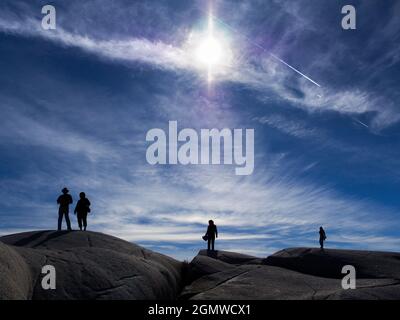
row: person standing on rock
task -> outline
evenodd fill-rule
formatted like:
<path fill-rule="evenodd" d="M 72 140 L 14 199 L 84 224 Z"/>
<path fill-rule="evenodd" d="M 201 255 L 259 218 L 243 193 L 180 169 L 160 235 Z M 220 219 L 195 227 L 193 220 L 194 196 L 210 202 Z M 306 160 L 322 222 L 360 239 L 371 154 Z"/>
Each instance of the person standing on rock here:
<path fill-rule="evenodd" d="M 324 241 L 327 239 L 325 231 L 322 226 L 321 226 L 319 230 L 319 241 L 321 250 L 325 249 L 324 248 Z"/>
<path fill-rule="evenodd" d="M 69 194 L 68 195 L 69 191 L 65 186 L 62 190 L 62 195 L 59 196 L 57 200 L 57 204 L 59 204 L 59 208 L 58 227 L 59 232 L 62 228 L 62 224 L 63 216 L 65 216 L 67 227 L 68 230 L 72 230 L 70 221 L 69 216 L 69 205 L 73 203 L 73 199 L 72 198 Z"/>
<path fill-rule="evenodd" d="M 209 220 L 209 223 L 206 234 L 207 238 L 208 246 L 208 251 L 210 251 L 210 247 L 212 251 L 214 251 L 215 243 L 215 239 L 219 237 L 218 236 L 217 226 L 215 225 L 213 220 Z"/>
<path fill-rule="evenodd" d="M 80 230 L 82 231 L 82 225 L 84 229 L 84 231 L 86 231 L 87 225 L 87 216 L 90 211 L 90 207 L 91 203 L 90 202 L 86 197 L 85 193 L 81 191 L 80 196 L 80 200 L 78 201 L 74 211 L 74 214 L 76 214 Z"/>

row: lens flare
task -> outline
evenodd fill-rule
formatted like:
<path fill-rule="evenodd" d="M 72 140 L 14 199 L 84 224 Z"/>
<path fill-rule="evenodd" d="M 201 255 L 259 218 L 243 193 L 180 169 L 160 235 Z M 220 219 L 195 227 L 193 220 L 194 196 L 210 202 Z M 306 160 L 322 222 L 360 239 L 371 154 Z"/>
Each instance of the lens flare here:
<path fill-rule="evenodd" d="M 199 46 L 197 49 L 196 54 L 197 60 L 201 63 L 207 66 L 212 67 L 217 65 L 221 62 L 222 58 L 222 48 L 220 44 L 217 39 L 216 39 L 212 36 L 208 36 Z"/>

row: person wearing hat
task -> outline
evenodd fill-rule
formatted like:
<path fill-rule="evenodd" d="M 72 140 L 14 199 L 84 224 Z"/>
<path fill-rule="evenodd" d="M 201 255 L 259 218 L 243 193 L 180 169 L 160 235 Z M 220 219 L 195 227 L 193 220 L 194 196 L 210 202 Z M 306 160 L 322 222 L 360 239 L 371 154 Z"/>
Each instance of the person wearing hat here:
<path fill-rule="evenodd" d="M 72 199 L 71 195 L 68 195 L 69 191 L 66 187 L 62 189 L 62 193 L 63 194 L 58 197 L 57 202 L 59 205 L 58 229 L 58 230 L 61 231 L 63 216 L 65 216 L 67 227 L 68 230 L 72 230 L 70 221 L 69 216 L 69 205 L 73 203 L 73 199 Z"/>

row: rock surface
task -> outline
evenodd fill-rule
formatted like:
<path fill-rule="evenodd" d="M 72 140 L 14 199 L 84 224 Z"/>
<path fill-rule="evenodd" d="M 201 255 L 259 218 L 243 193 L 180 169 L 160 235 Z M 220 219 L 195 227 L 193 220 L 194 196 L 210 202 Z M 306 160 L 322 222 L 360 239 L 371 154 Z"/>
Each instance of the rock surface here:
<path fill-rule="evenodd" d="M 3 244 L 0 241 L 0 299 L 16 299 L 20 300 L 29 298 L 29 294 L 32 290 L 32 285 L 31 287 L 32 280 L 28 265 L 24 260 L 13 248 Z"/>
<path fill-rule="evenodd" d="M 341 250 L 326 250 L 322 252 L 318 249 L 297 248 L 283 250 L 263 260 L 252 257 L 238 259 L 237 253 L 221 252 L 209 254 L 205 251 L 201 251 L 191 263 L 190 269 L 196 271 L 197 276 L 193 282 L 185 287 L 181 295 L 182 299 L 206 300 L 225 299 L 252 299 L 256 300 L 265 299 L 383 299 L 400 299 L 400 281 L 399 272 L 400 254 L 393 253 Z M 356 268 L 357 276 L 357 290 L 343 290 L 341 282 L 344 276 L 341 272 L 343 266 L 350 264 Z M 214 258 L 218 263 L 209 260 Z"/>
<path fill-rule="evenodd" d="M 237 253 L 222 251 L 210 252 L 203 250 L 188 264 L 182 263 L 171 258 L 114 237 L 94 232 L 39 231 L 0 237 L 0 299 L 32 299 L 36 300 L 53 299 L 124 299 L 151 300 L 158 299 L 228 300 L 265 299 L 400 299 L 400 253 L 341 250 L 324 250 L 305 248 L 294 248 L 282 250 L 264 259 Z M 41 270 L 44 265 L 54 265 L 57 273 L 57 290 L 43 290 L 41 285 L 42 277 Z M 343 265 L 353 265 L 357 273 L 357 290 L 344 290 L 341 283 L 344 276 L 341 272 Z"/>
<path fill-rule="evenodd" d="M 114 237 L 92 232 L 40 231 L 7 236 L 0 238 L 0 268 L 1 272 L 0 281 L 0 299 L 132 299 L 175 299 L 181 289 L 182 283 L 181 270 L 183 264 L 171 258 L 151 251 Z M 44 265 L 52 265 L 56 268 L 57 290 L 43 290 L 41 284 L 42 275 L 41 270 Z"/>
<path fill-rule="evenodd" d="M 327 249 L 322 251 L 320 249 L 302 248 L 291 248 L 282 250 L 276 253 L 264 260 L 265 264 L 281 267 L 312 275 L 330 278 L 342 279 L 343 275 L 341 272 L 343 265 L 351 265 L 355 267 L 357 271 L 357 278 L 391 278 L 400 279 L 400 253 L 395 253 L 368 251 L 344 250 Z"/>

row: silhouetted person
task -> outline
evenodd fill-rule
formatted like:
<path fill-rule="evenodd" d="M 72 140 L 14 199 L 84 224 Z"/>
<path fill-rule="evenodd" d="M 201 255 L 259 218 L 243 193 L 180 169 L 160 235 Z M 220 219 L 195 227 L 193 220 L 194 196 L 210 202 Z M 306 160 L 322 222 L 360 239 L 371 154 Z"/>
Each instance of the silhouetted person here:
<path fill-rule="evenodd" d="M 319 241 L 321 250 L 325 249 L 324 248 L 324 241 L 327 239 L 325 231 L 322 227 L 322 225 L 319 230 Z"/>
<path fill-rule="evenodd" d="M 87 216 L 90 211 L 90 202 L 86 197 L 85 193 L 81 191 L 80 196 L 80 201 L 79 199 L 76 206 L 73 214 L 77 214 L 77 218 L 80 230 L 82 231 L 82 224 L 84 228 L 84 231 L 86 231 L 87 225 Z"/>
<path fill-rule="evenodd" d="M 65 216 L 67 227 L 68 230 L 72 230 L 70 221 L 69 216 L 69 205 L 73 203 L 73 199 L 72 199 L 71 195 L 68 194 L 69 190 L 67 188 L 63 188 L 62 191 L 63 194 L 58 197 L 57 202 L 59 205 L 58 229 L 60 231 L 62 227 L 62 224 L 63 216 Z"/>
<path fill-rule="evenodd" d="M 208 251 L 210 251 L 210 246 L 212 250 L 213 252 L 214 250 L 215 242 L 215 238 L 219 237 L 218 236 L 217 226 L 214 224 L 213 220 L 209 220 L 209 223 L 206 234 L 207 235 L 208 247 Z"/>

